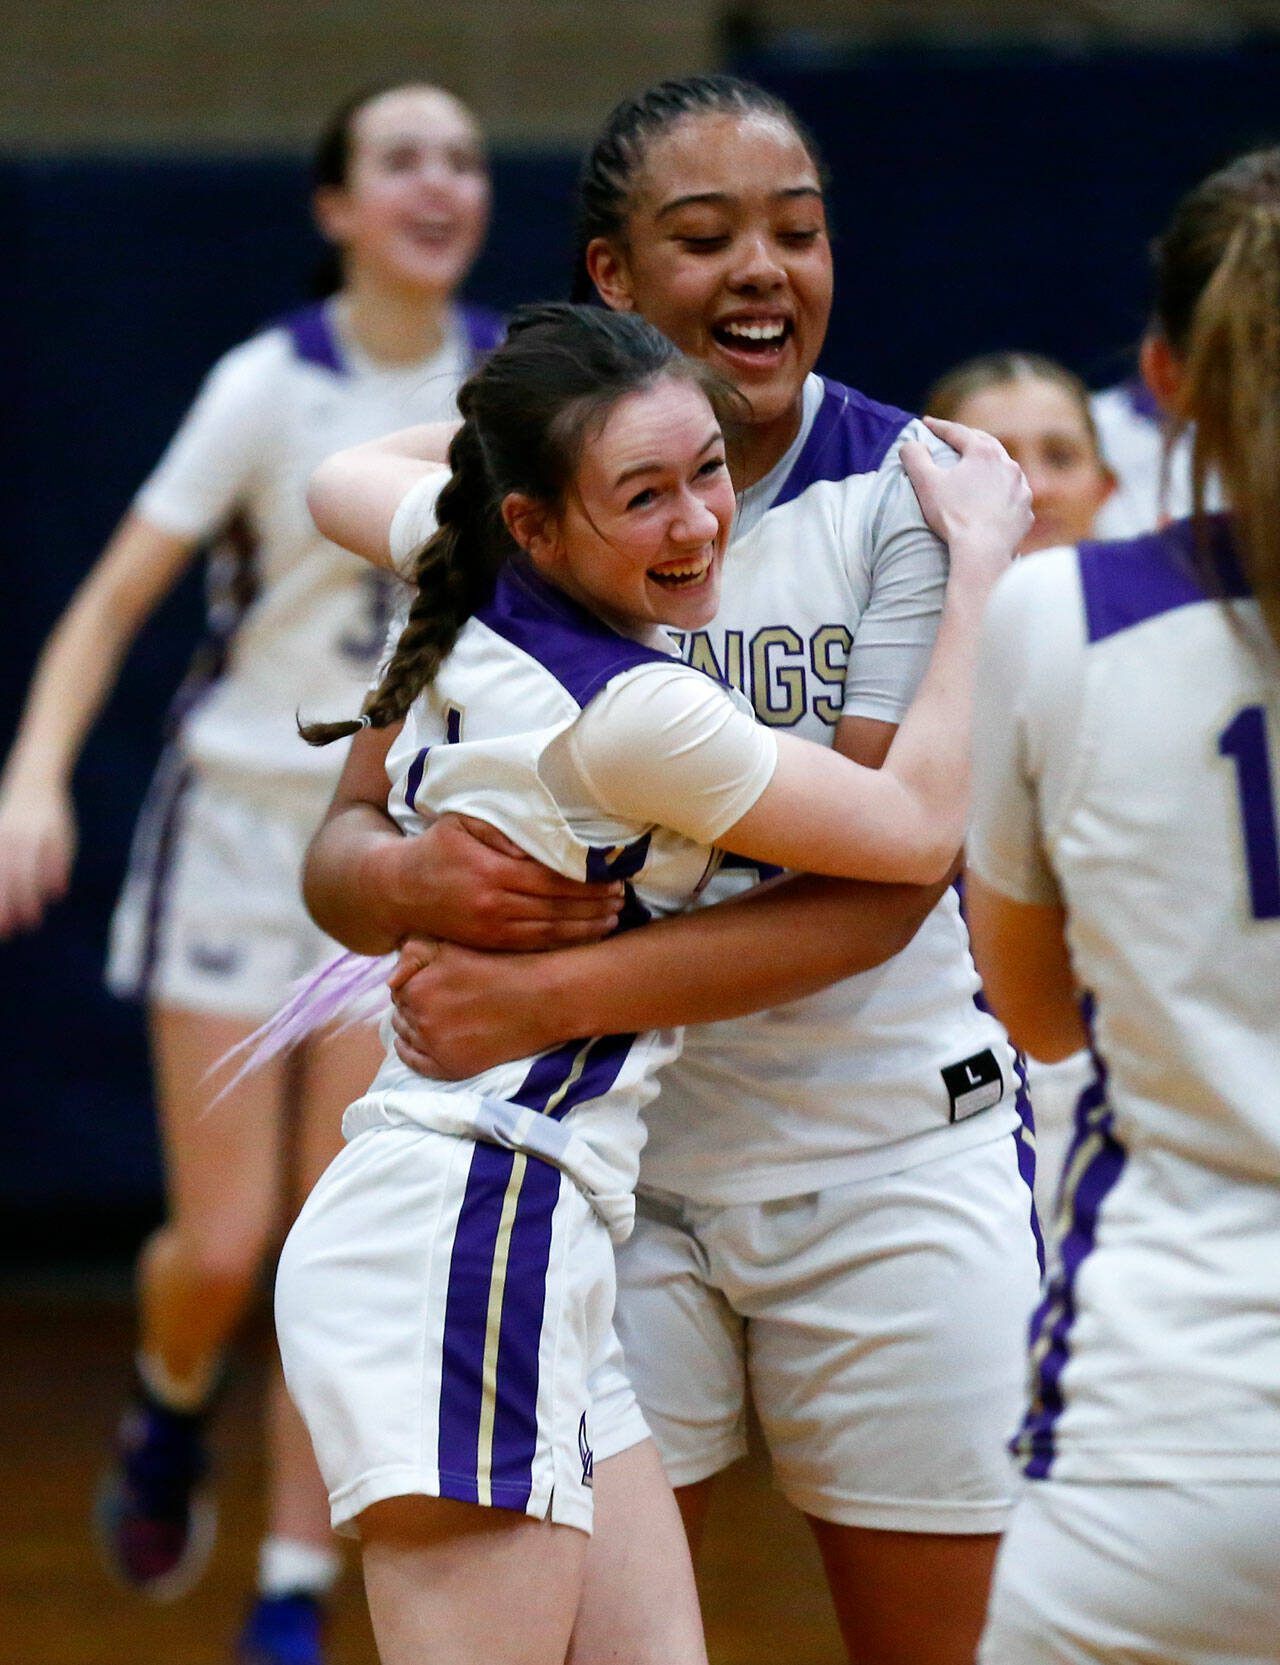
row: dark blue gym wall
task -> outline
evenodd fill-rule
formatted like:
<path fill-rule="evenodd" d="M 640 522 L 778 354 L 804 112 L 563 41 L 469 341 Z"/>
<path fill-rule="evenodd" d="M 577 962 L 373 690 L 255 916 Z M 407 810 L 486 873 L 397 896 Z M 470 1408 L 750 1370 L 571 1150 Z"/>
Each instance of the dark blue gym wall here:
<path fill-rule="evenodd" d="M 818 134 L 831 168 L 838 268 L 837 299 L 825 369 L 883 398 L 912 406 L 934 374 L 971 351 L 1019 345 L 1057 354 L 1098 385 L 1128 372 L 1146 301 L 1146 243 L 1186 184 L 1237 149 L 1280 136 L 1280 57 L 1262 45 L 1229 53 L 1108 56 L 906 51 L 838 58 L 752 57 L 738 65 L 790 99 Z M 9 389 L 0 698 L 6 743 L 40 641 L 162 446 L 213 358 L 300 295 L 318 248 L 305 216 L 305 169 L 295 158 L 184 159 L 78 157 L 0 162 L 0 370 Z M 106 920 L 162 725 L 163 710 L 198 628 L 199 586 L 192 580 L 145 633 L 78 773 L 82 848 L 72 895 L 38 936 L 0 948 L 0 983 L 7 1028 L 6 1101 L 15 1130 L 0 1178 L 0 1214 L 10 1246 L 121 1242 L 155 1209 L 159 1182 L 140 1019 L 99 990 Z M 504 152 L 497 157 L 495 230 L 468 292 L 497 306 L 566 292 L 574 157 Z"/>

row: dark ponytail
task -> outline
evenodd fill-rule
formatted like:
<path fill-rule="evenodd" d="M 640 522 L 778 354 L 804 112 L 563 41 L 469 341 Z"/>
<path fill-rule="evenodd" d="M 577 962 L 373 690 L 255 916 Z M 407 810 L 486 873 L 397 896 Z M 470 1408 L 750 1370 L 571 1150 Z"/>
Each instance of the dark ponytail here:
<path fill-rule="evenodd" d="M 702 390 L 723 427 L 732 428 L 746 416 L 744 397 L 700 363 L 685 357 L 658 330 L 637 315 L 560 303 L 523 307 L 511 318 L 507 339 L 464 384 L 457 401 L 464 420 L 448 451 L 451 474 L 437 501 L 438 529 L 417 556 L 413 575 L 416 591 L 405 627 L 378 686 L 365 699 L 361 720 L 299 725 L 302 736 L 316 746 L 351 735 L 363 726 L 384 727 L 401 720 L 421 691 L 431 685 L 467 619 L 491 599 L 500 567 L 518 549 L 501 516 L 505 496 L 517 492 L 554 511 L 562 508 L 588 433 L 599 427 L 618 400 L 648 389 L 665 377 L 688 382 Z"/>
<path fill-rule="evenodd" d="M 571 297 L 576 302 L 590 301 L 595 293 L 587 266 L 586 253 L 593 239 L 603 237 L 624 246 L 634 180 L 653 141 L 687 118 L 720 115 L 765 115 L 796 133 L 826 188 L 826 170 L 816 141 L 786 103 L 751 81 L 719 73 L 665 80 L 618 104 L 608 116 L 582 166 L 577 187 L 576 248 Z"/>

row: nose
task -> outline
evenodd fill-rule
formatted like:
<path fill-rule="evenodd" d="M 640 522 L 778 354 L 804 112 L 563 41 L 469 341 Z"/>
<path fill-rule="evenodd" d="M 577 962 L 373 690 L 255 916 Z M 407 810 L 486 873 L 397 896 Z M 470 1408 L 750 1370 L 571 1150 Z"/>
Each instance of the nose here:
<path fill-rule="evenodd" d="M 738 257 L 733 274 L 734 287 L 754 293 L 768 292 L 781 286 L 786 281 L 786 272 L 771 237 L 760 231 L 745 238 L 739 244 Z"/>
<path fill-rule="evenodd" d="M 686 486 L 683 492 L 670 528 L 671 541 L 683 546 L 698 548 L 710 541 L 717 535 L 720 523 L 718 518 L 703 498 Z"/>

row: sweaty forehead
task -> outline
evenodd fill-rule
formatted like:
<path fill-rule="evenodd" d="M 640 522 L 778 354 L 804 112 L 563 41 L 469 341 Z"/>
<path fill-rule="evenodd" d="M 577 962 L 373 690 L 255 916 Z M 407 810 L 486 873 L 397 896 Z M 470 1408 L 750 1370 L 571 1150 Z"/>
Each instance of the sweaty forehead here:
<path fill-rule="evenodd" d="M 668 203 L 687 196 L 713 195 L 738 200 L 750 197 L 771 196 L 802 187 L 820 189 L 818 172 L 798 134 L 784 119 L 768 112 L 726 113 L 691 114 L 650 140 L 635 176 L 632 204 L 657 213 Z"/>

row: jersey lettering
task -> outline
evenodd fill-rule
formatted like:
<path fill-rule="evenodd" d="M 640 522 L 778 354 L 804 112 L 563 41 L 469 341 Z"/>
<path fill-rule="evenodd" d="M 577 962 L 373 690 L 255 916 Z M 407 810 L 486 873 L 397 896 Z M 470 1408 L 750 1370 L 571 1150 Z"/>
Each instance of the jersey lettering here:
<path fill-rule="evenodd" d="M 810 657 L 812 669 L 816 678 L 836 691 L 833 696 L 818 695 L 813 700 L 813 713 L 826 724 L 835 725 L 842 715 L 845 678 L 853 639 L 851 631 L 845 625 L 825 625 L 815 633 L 810 642 Z"/>
<path fill-rule="evenodd" d="M 792 727 L 805 715 L 806 685 L 803 663 L 796 665 L 793 659 L 803 654 L 803 640 L 795 630 L 787 626 L 772 626 L 757 632 L 751 643 L 751 698 L 758 720 L 769 726 Z"/>
<path fill-rule="evenodd" d="M 751 702 L 758 720 L 771 727 L 794 727 L 809 711 L 827 726 L 834 726 L 842 716 L 844 683 L 853 637 L 844 624 L 821 625 L 808 642 L 807 657 L 804 638 L 790 626 L 778 625 L 764 627 L 751 638 L 749 653 L 744 650 L 744 632 L 735 630 L 723 631 L 721 659 L 709 631 L 670 632 L 687 664 L 744 693 Z"/>
<path fill-rule="evenodd" d="M 1277 809 L 1268 743 L 1266 709 L 1261 704 L 1244 707 L 1219 735 L 1218 752 L 1234 762 L 1252 917 L 1259 920 L 1280 918 L 1280 840 L 1277 835 Z"/>

